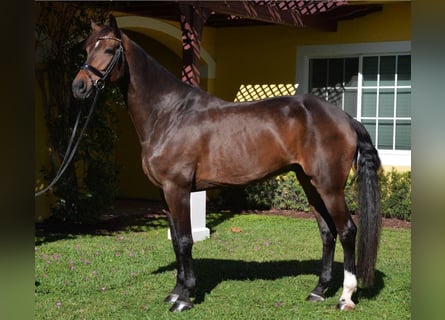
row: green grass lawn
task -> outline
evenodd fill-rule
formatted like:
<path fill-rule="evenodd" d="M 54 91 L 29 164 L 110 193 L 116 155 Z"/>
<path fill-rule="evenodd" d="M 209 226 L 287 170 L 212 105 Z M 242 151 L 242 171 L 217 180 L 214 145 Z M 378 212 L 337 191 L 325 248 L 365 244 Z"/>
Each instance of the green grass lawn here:
<path fill-rule="evenodd" d="M 185 313 L 175 314 L 168 312 L 169 306 L 162 302 L 175 284 L 174 256 L 171 244 L 167 237 L 167 226 L 163 219 L 149 221 L 146 227 L 130 227 L 123 231 L 105 233 L 98 235 L 72 235 L 37 237 L 35 251 L 35 319 L 42 319 L 270 319 L 409 319 L 411 315 L 411 279 L 410 230 L 383 230 L 377 267 L 377 282 L 375 288 L 359 290 L 355 299 L 358 303 L 355 310 L 347 313 L 336 310 L 335 306 L 340 295 L 343 274 L 341 245 L 337 245 L 334 270 L 335 280 L 332 289 L 327 292 L 328 298 L 324 303 L 306 303 L 305 298 L 317 283 L 321 254 L 321 242 L 315 220 L 287 218 L 279 216 L 247 215 L 226 215 L 215 213 L 208 215 L 208 224 L 212 229 L 211 239 L 194 244 L 193 252 L 198 280 L 195 308 Z M 239 228 L 242 232 L 233 232 L 230 228 Z"/>

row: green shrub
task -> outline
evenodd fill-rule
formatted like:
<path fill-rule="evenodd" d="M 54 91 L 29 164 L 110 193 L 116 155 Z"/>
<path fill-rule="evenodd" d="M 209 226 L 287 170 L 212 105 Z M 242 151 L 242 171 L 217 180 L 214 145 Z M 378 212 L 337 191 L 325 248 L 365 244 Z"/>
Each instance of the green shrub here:
<path fill-rule="evenodd" d="M 382 213 L 384 217 L 392 218 L 396 218 L 404 220 L 411 221 L 411 172 L 397 172 L 394 168 L 390 171 L 381 175 L 380 181 Z"/>
<path fill-rule="evenodd" d="M 294 172 L 290 171 L 288 173 L 271 178 L 261 182 L 249 185 L 244 189 L 247 197 L 247 203 L 250 207 L 254 207 L 258 206 L 268 208 L 287 210 L 309 211 L 309 205 L 303 189 L 299 183 Z"/>
<path fill-rule="evenodd" d="M 236 202 L 236 208 L 253 209 L 274 209 L 303 211 L 308 212 L 310 207 L 305 194 L 294 172 L 290 172 L 249 185 L 242 189 L 236 189 L 236 191 L 226 190 L 220 194 L 222 198 L 221 202 L 227 204 Z M 411 221 L 411 176 L 410 172 L 406 172 L 400 173 L 393 168 L 391 171 L 380 173 L 381 204 L 382 214 L 384 217 L 401 219 Z M 345 197 L 347 206 L 350 212 L 354 213 L 358 210 L 357 198 L 356 200 L 357 193 L 354 175 L 351 173 L 348 178 L 345 188 Z"/>
<path fill-rule="evenodd" d="M 347 208 L 348 208 L 350 212 L 354 214 L 358 209 L 357 194 L 358 194 L 355 182 L 355 179 L 354 174 L 351 173 L 348 177 L 345 188 L 345 197 Z"/>

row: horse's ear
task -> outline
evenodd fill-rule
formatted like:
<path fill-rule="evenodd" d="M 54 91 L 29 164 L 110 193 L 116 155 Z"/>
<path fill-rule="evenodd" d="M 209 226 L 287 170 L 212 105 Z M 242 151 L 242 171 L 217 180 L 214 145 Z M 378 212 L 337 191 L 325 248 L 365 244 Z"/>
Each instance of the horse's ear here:
<path fill-rule="evenodd" d="M 110 27 L 114 30 L 116 37 L 121 38 L 121 35 L 120 30 L 117 24 L 116 18 L 112 15 L 110 15 L 109 19 L 109 23 Z"/>
<path fill-rule="evenodd" d="M 93 32 L 97 32 L 101 29 L 100 28 L 92 19 L 91 22 L 91 28 Z"/>

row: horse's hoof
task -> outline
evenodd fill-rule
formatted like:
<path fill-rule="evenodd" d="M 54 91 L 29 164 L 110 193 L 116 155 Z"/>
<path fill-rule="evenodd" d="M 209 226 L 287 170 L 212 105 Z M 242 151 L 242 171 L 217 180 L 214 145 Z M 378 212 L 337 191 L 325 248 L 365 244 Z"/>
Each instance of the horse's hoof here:
<path fill-rule="evenodd" d="M 314 293 L 310 293 L 310 295 L 308 296 L 306 300 L 308 301 L 315 302 L 320 302 L 325 301 L 325 297 L 323 295 L 319 295 Z"/>
<path fill-rule="evenodd" d="M 171 304 L 173 304 L 178 300 L 179 296 L 180 295 L 172 293 L 168 295 L 164 300 L 164 302 Z"/>
<path fill-rule="evenodd" d="M 187 302 L 179 300 L 177 300 L 170 309 L 171 312 L 180 312 L 189 310 L 193 308 L 193 304 L 191 302 Z"/>
<path fill-rule="evenodd" d="M 341 310 L 342 311 L 349 311 L 354 309 L 355 307 L 355 303 L 351 300 L 347 301 L 346 299 L 341 299 L 337 305 L 337 308 Z"/>

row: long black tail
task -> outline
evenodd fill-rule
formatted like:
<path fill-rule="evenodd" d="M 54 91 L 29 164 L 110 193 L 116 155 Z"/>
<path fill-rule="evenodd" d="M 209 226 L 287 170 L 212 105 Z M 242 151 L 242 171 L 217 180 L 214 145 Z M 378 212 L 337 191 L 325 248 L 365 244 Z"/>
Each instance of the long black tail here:
<path fill-rule="evenodd" d="M 353 128 L 357 133 L 358 140 L 357 145 L 357 151 L 355 159 L 356 171 L 356 178 L 358 183 L 359 223 L 358 251 L 357 266 L 357 275 L 364 286 L 372 286 L 374 282 L 375 267 L 380 236 L 382 218 L 380 208 L 380 196 L 378 178 L 378 174 L 381 164 L 377 151 L 372 142 L 369 134 L 361 123 L 351 118 Z"/>

